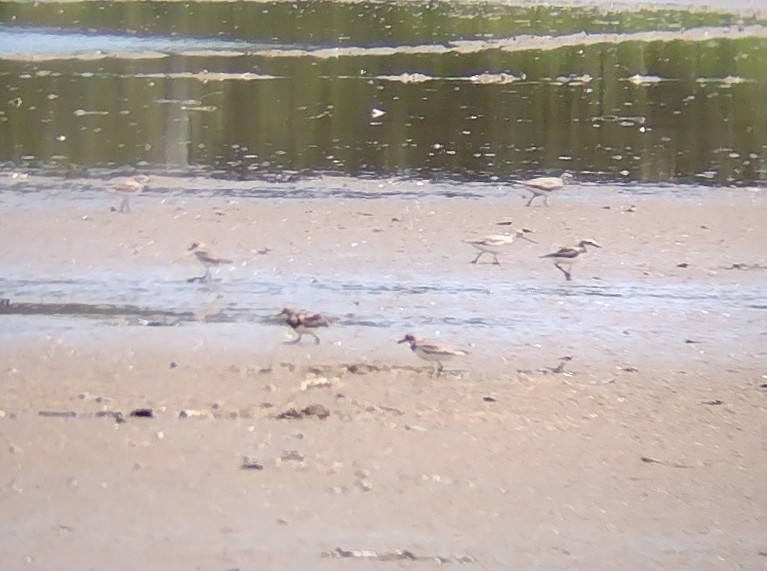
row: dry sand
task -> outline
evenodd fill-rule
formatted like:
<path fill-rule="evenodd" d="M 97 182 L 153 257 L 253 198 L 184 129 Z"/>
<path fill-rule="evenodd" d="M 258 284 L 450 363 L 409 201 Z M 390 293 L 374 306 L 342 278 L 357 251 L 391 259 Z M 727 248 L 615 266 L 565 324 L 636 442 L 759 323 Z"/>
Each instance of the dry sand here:
<path fill-rule="evenodd" d="M 523 279 L 553 291 L 538 310 L 565 313 L 562 329 L 507 338 L 490 328 L 453 327 L 452 339 L 472 352 L 437 379 L 397 339 L 405 330 L 336 326 L 323 333 L 323 345 L 283 346 L 284 330 L 263 323 L 189 323 L 180 327 L 78 326 L 71 329 L 9 331 L 22 317 L 1 315 L 0 486 L 2 567 L 9 569 L 431 569 L 446 564 L 478 569 L 681 569 L 758 569 L 767 567 L 767 380 L 765 299 L 721 309 L 714 297 L 679 313 L 686 321 L 669 321 L 651 310 L 624 310 L 633 301 L 624 297 L 594 319 L 593 335 L 572 334 L 571 292 L 632 282 L 641 291 L 674 288 L 760 288 L 767 267 L 767 203 L 764 193 L 722 189 L 684 195 L 667 188 L 640 196 L 580 185 L 550 198 L 551 207 L 524 208 L 523 191 L 496 193 L 482 200 L 432 197 L 396 199 L 237 200 L 147 193 L 133 201 L 133 214 L 109 212 L 120 200 L 108 195 L 76 201 L 8 194 L 0 205 L 0 266 L 14 276 L 79 278 L 90 273 L 166 272 L 182 280 L 199 271 L 183 250 L 193 238 L 206 240 L 238 261 L 232 269 L 217 271 L 215 284 L 264 274 L 288 282 L 297 275 L 387 275 L 408 280 L 418 271 L 434 278 L 493 284 Z M 507 215 L 540 242 L 509 251 L 500 266 L 467 264 L 474 254 L 459 238 L 505 230 L 494 224 Z M 538 255 L 582 235 L 596 238 L 605 246 L 577 267 L 572 285 Z M 492 290 L 487 296 L 465 300 L 490 315 L 514 315 L 517 302 Z M 407 307 L 408 295 L 394 291 L 374 301 L 348 298 L 369 309 Z M 281 411 L 325 406 L 328 418 L 278 419 Z M 550 370 L 566 352 L 574 357 L 561 373 Z M 263 469 L 241 469 L 243 457 L 256 458 Z M 128 417 L 137 408 L 151 408 L 154 418 Z M 641 332 L 624 340 L 614 332 L 623 327 Z M 202 417 L 178 418 L 182 410 L 200 411 Z M 27 297 L 5 290 L 12 303 Z M 76 417 L 40 416 L 71 411 Z M 120 423 L 103 412 L 122 412 Z M 264 303 L 279 307 L 280 294 Z"/>

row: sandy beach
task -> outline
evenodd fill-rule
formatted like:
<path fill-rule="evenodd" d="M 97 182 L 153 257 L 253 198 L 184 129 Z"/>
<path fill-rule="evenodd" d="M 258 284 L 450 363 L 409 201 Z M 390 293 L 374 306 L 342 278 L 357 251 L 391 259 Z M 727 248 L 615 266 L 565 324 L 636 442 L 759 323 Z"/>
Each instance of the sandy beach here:
<path fill-rule="evenodd" d="M 766 195 L 741 189 L 704 189 L 699 193 L 660 188 L 635 194 L 581 183 L 550 197 L 551 207 L 524 207 L 526 192 L 503 187 L 478 198 L 449 198 L 427 191 L 410 181 L 388 181 L 405 197 L 378 201 L 366 194 L 365 181 L 348 181 L 357 198 L 260 200 L 172 193 L 171 182 L 154 177 L 155 188 L 133 200 L 131 214 L 114 213 L 120 198 L 98 191 L 73 200 L 7 194 L 0 206 L 0 242 L 4 275 L 0 422 L 4 560 L 9 569 L 428 569 L 447 564 L 479 569 L 545 568 L 756 569 L 767 566 L 765 465 L 767 461 L 767 324 L 762 286 L 767 265 Z M 126 303 L 139 275 L 146 293 L 133 305 L 175 309 L 191 316 L 175 327 L 148 327 L 122 315 L 97 320 L 16 314 L 18 303 L 53 302 Z M 268 319 L 286 303 L 326 312 L 339 320 L 321 334 L 322 344 L 285 345 L 289 331 Z M 411 329 L 470 352 L 446 365 L 446 374 L 430 379 L 428 364 L 396 341 Z M 537 244 L 517 243 L 500 257 L 501 264 L 469 264 L 476 252 L 461 239 L 525 228 Z M 569 284 L 543 255 L 584 236 L 602 244 L 575 267 Z M 211 284 L 186 283 L 203 270 L 186 250 L 193 240 L 203 240 L 234 262 L 214 270 Z M 76 293 L 94 275 L 111 276 L 102 294 Z M 56 280 L 66 295 L 39 300 L 36 285 Z M 152 279 L 173 284 L 182 302 L 153 292 Z"/>

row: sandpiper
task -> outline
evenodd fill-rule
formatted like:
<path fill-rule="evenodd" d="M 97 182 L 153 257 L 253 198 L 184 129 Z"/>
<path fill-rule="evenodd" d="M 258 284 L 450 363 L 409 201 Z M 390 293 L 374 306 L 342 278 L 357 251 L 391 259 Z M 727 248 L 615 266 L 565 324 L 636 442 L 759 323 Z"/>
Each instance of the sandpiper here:
<path fill-rule="evenodd" d="M 317 313 L 305 312 L 301 312 L 285 306 L 278 316 L 286 322 L 298 336 L 291 341 L 286 342 L 289 344 L 296 344 L 300 342 L 304 334 L 308 334 L 313 336 L 315 340 L 315 344 L 319 344 L 320 340 L 315 331 L 319 328 L 323 327 L 328 328 L 331 320 Z"/>
<path fill-rule="evenodd" d="M 404 338 L 398 341 L 398 344 L 404 343 L 408 343 L 412 351 L 420 358 L 437 364 L 430 376 L 439 375 L 443 369 L 442 361 L 447 361 L 456 356 L 461 356 L 468 355 L 467 351 L 453 349 L 433 340 L 423 340 L 418 338 L 412 334 L 407 334 Z"/>
<path fill-rule="evenodd" d="M 524 235 L 525 231 L 520 230 L 513 234 L 495 234 L 476 239 L 468 239 L 463 241 L 480 251 L 478 255 L 470 262 L 476 265 L 483 254 L 493 254 L 493 261 L 493 265 L 501 265 L 497 256 L 507 247 L 513 244 L 518 238 L 526 240 L 533 243 L 538 243 Z"/>
<path fill-rule="evenodd" d="M 572 279 L 571 273 L 572 267 L 587 251 L 586 246 L 593 246 L 598 248 L 602 247 L 596 241 L 589 239 L 584 239 L 574 246 L 560 248 L 558 251 L 542 256 L 540 258 L 548 258 L 552 260 L 557 268 L 564 273 L 566 280 L 569 281 Z M 567 266 L 567 270 L 562 266 Z"/>
<path fill-rule="evenodd" d="M 132 178 L 118 180 L 109 190 L 123 197 L 120 207 L 118 212 L 131 212 L 130 205 L 130 198 L 139 194 L 145 190 L 149 180 L 149 177 L 145 175 L 139 175 Z"/>
<path fill-rule="evenodd" d="M 541 177 L 525 180 L 515 181 L 515 184 L 523 186 L 533 193 L 526 204 L 527 208 L 531 206 L 534 199 L 541 196 L 544 198 L 544 205 L 548 207 L 547 199 L 548 195 L 557 190 L 561 189 L 574 179 L 572 174 L 565 172 L 559 177 Z"/>
<path fill-rule="evenodd" d="M 217 256 L 210 251 L 206 245 L 206 244 L 200 241 L 194 241 L 187 250 L 193 252 L 199 262 L 205 267 L 206 271 L 204 275 L 199 277 L 191 278 L 187 281 L 194 281 L 205 282 L 211 280 L 211 275 L 210 268 L 221 265 L 231 264 L 232 260 Z"/>

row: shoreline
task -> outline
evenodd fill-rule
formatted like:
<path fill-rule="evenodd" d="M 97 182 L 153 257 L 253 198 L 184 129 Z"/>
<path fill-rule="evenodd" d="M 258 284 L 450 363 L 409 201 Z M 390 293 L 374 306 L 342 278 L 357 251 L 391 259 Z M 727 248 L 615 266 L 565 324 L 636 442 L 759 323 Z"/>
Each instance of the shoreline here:
<path fill-rule="evenodd" d="M 39 305 L 39 317 L 47 320 L 43 304 L 82 304 L 100 309 L 93 316 L 70 314 L 59 319 L 58 331 L 93 331 L 104 325 L 136 329 L 138 318 L 167 315 L 184 316 L 183 337 L 216 338 L 205 328 L 230 328 L 231 343 L 244 346 L 250 336 L 265 344 L 257 353 L 268 353 L 285 335 L 270 318 L 288 304 L 334 316 L 340 323 L 328 331 L 330 341 L 343 348 L 349 344 L 357 358 L 376 358 L 364 345 L 368 335 L 378 347 L 414 328 L 428 337 L 442 334 L 460 344 L 485 346 L 485 359 L 502 347 L 528 350 L 541 343 L 596 358 L 602 353 L 620 360 L 646 360 L 670 363 L 684 355 L 684 362 L 698 362 L 697 351 L 705 349 L 705 362 L 725 362 L 732 353 L 756 367 L 760 362 L 760 286 L 767 263 L 767 233 L 761 222 L 767 214 L 763 194 L 740 191 L 681 199 L 665 194 L 631 195 L 596 193 L 596 189 L 578 186 L 553 195 L 551 207 L 524 208 L 524 191 L 513 189 L 499 196 L 478 198 L 336 199 L 246 199 L 152 195 L 136 197 L 131 215 L 108 211 L 120 198 L 105 193 L 99 200 L 40 203 L 30 209 L 19 209 L 16 199 L 1 207 L 0 240 L 11 244 L 23 235 L 23 247 L 0 251 L 0 263 L 6 270 L 0 296 L 15 304 Z M 462 240 L 489 234 L 512 233 L 524 227 L 536 243 L 516 242 L 501 255 L 501 264 L 469 264 L 477 252 Z M 597 240 L 603 248 L 593 249 L 574 269 L 575 280 L 568 283 L 543 255 L 585 236 Z M 186 249 L 194 240 L 202 240 L 234 262 L 216 270 L 211 284 L 186 283 L 203 270 Z M 15 332 L 34 331 L 24 320 L 34 318 L 8 308 L 3 318 L 20 324 Z M 481 344 L 472 331 L 487 339 Z M 497 225 L 512 219 L 512 226 Z"/>
<path fill-rule="evenodd" d="M 718 569 L 722 561 L 750 569 L 764 563 L 763 523 L 767 517 L 762 468 L 767 462 L 767 378 L 762 284 L 767 260 L 767 201 L 762 193 L 730 189 L 697 197 L 665 191 L 633 195 L 579 184 L 550 196 L 550 207 L 524 207 L 527 193 L 510 189 L 475 198 L 339 199 L 249 199 L 215 195 L 214 181 L 196 180 L 212 186 L 206 195 L 151 193 L 134 198 L 130 215 L 110 211 L 120 200 L 109 193 L 0 195 L 0 241 L 18 246 L 0 250 L 2 296 L 14 303 L 39 301 L 43 293 L 58 302 L 119 303 L 191 311 L 197 318 L 178 327 L 145 327 L 127 319 L 2 315 L 0 430 L 5 543 L 0 550 L 10 568 L 157 569 L 305 568 L 342 571 L 354 560 L 369 569 L 384 565 L 393 557 L 411 569 L 431 569 L 439 560 L 483 569 L 648 567 Z M 283 345 L 290 333 L 264 319 L 287 303 L 331 314 L 341 321 L 321 334 L 322 344 Z M 429 379 L 429 366 L 396 340 L 409 331 L 441 339 L 470 353 L 446 364 L 446 374 Z M 461 239 L 529 227 L 537 244 L 514 244 L 499 264 L 469 264 L 476 252 Z M 555 245 L 588 235 L 603 245 L 576 267 L 571 285 L 541 256 Z M 210 285 L 186 282 L 202 270 L 186 249 L 200 239 L 236 262 L 217 270 Z M 554 371 L 564 355 L 574 358 Z"/>

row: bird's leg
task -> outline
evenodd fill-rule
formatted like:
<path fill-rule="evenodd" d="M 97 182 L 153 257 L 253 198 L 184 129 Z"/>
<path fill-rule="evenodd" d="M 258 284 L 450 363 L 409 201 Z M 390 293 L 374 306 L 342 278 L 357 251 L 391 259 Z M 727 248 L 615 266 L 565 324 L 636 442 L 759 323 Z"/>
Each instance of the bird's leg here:
<path fill-rule="evenodd" d="M 531 206 L 533 201 L 536 197 L 537 196 L 534 192 L 533 194 L 530 198 L 526 204 L 526 207 L 530 207 Z"/>
<path fill-rule="evenodd" d="M 121 204 L 119 211 L 120 213 L 125 212 L 130 212 L 129 197 L 124 197 Z"/>
<path fill-rule="evenodd" d="M 570 272 L 564 269 L 560 264 L 556 263 L 555 262 L 555 266 L 565 275 L 566 281 L 571 281 L 572 277 Z"/>
<path fill-rule="evenodd" d="M 200 281 L 203 282 L 210 282 L 212 277 L 210 270 L 210 268 L 206 267 L 206 271 L 204 275 L 202 276 Z"/>
<path fill-rule="evenodd" d="M 500 265 L 500 263 L 496 254 L 493 254 L 494 259 L 493 264 L 494 265 Z"/>
<path fill-rule="evenodd" d="M 548 195 L 546 194 L 543 195 L 544 199 L 544 204 L 547 208 L 548 207 L 548 203 L 547 201 Z"/>
<path fill-rule="evenodd" d="M 315 333 L 311 332 L 309 333 L 314 337 L 315 341 L 315 345 L 320 344 L 320 340 L 318 336 Z"/>
<path fill-rule="evenodd" d="M 566 363 L 567 363 L 573 358 L 569 356 L 565 356 L 560 358 L 560 362 L 559 365 L 551 369 L 551 372 L 555 374 L 560 374 L 564 372 Z"/>
<path fill-rule="evenodd" d="M 443 371 L 443 365 L 441 362 L 437 362 L 436 376 L 439 376 Z"/>
<path fill-rule="evenodd" d="M 479 252 L 475 259 L 470 262 L 473 264 L 477 264 L 480 257 L 486 252 Z"/>

